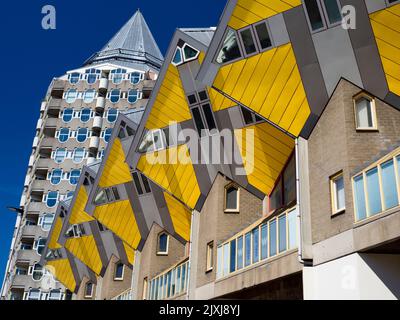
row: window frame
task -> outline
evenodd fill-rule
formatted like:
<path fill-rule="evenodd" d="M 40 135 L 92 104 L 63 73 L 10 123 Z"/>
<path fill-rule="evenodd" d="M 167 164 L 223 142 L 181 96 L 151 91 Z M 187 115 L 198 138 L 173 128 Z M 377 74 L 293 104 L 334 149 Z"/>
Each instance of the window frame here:
<path fill-rule="evenodd" d="M 306 1 L 302 1 L 302 4 L 306 18 L 311 34 L 313 34 L 341 25 L 343 19 L 337 22 L 333 23 L 330 22 L 328 13 L 325 5 L 324 0 L 315 0 L 317 4 L 321 18 L 323 25 L 321 28 L 313 30 L 305 2 Z M 339 0 L 335 0 L 338 6 L 340 13 L 342 8 L 341 4 Z"/>
<path fill-rule="evenodd" d="M 214 241 L 211 241 L 207 243 L 206 252 L 206 273 L 207 273 L 211 272 L 214 268 Z"/>
<path fill-rule="evenodd" d="M 228 26 L 227 26 L 223 36 L 220 44 L 219 45 L 213 60 L 217 65 L 222 66 L 234 63 L 243 59 L 244 58 L 244 54 L 242 50 L 242 47 L 240 42 L 240 38 L 238 33 L 237 30 L 234 29 Z M 222 62 L 220 63 L 217 61 L 219 53 L 221 52 L 223 46 L 229 31 L 232 30 L 236 35 L 236 39 L 240 53 L 240 57 L 230 60 L 226 62 Z"/>
<path fill-rule="evenodd" d="M 227 184 L 224 188 L 224 213 L 236 213 L 236 214 L 240 213 L 240 187 L 236 184 L 232 182 L 232 183 Z M 237 192 L 236 207 L 235 209 L 231 209 L 227 208 L 227 193 L 229 189 L 230 189 L 232 188 L 236 189 Z"/>
<path fill-rule="evenodd" d="M 84 298 L 87 299 L 93 298 L 94 284 L 90 281 L 86 283 L 85 286 L 84 294 Z M 88 289 L 88 285 L 90 285 L 90 294 L 88 294 L 87 289 Z"/>
<path fill-rule="evenodd" d="M 333 216 L 344 213 L 346 210 L 346 198 L 345 185 L 345 181 L 344 177 L 343 170 L 341 170 L 329 178 L 330 182 L 330 189 L 331 209 L 331 215 Z M 343 179 L 344 200 L 345 201 L 344 206 L 343 208 L 337 208 L 337 186 L 336 182 L 340 179 Z"/>
<path fill-rule="evenodd" d="M 261 50 L 259 49 L 261 48 L 259 45 L 258 36 L 255 35 L 255 31 L 252 25 L 248 25 L 250 26 L 247 26 L 238 30 L 237 29 L 237 33 L 239 41 L 238 41 L 240 46 L 242 47 L 241 50 L 244 56 L 244 58 L 248 58 L 258 54 L 260 54 Z M 245 30 L 250 30 L 251 36 L 255 47 L 255 51 L 252 53 L 247 54 L 246 49 L 242 36 L 242 32 L 247 31 Z"/>
<path fill-rule="evenodd" d="M 169 240 L 170 236 L 165 232 L 163 231 L 158 234 L 157 241 L 157 251 L 156 255 L 159 256 L 167 256 L 169 251 Z M 166 250 L 164 251 L 160 251 L 160 239 L 164 234 L 167 237 L 166 242 Z"/>
<path fill-rule="evenodd" d="M 267 51 L 270 50 L 275 47 L 274 41 L 272 35 L 271 29 L 270 28 L 268 19 L 267 19 L 260 21 L 253 24 L 252 26 L 253 32 L 254 37 L 255 35 L 255 40 L 256 46 L 258 46 L 259 53 L 262 53 Z M 256 28 L 258 26 L 263 24 L 267 25 L 266 26 L 269 37 L 271 44 L 269 47 L 264 48 L 263 49 L 261 45 L 261 41 L 259 38 Z"/>
<path fill-rule="evenodd" d="M 124 280 L 125 266 L 121 261 L 120 261 L 116 263 L 114 267 L 114 275 L 113 280 L 116 281 L 122 281 Z M 121 276 L 117 276 L 118 266 L 122 266 L 122 274 Z"/>
<path fill-rule="evenodd" d="M 364 92 L 361 92 L 356 95 L 353 98 L 354 115 L 355 125 L 356 131 L 360 132 L 371 131 L 378 131 L 378 124 L 376 110 L 376 102 L 375 98 Z M 369 100 L 371 108 L 371 111 L 372 127 L 359 127 L 357 118 L 357 102 L 362 99 L 364 99 Z"/>

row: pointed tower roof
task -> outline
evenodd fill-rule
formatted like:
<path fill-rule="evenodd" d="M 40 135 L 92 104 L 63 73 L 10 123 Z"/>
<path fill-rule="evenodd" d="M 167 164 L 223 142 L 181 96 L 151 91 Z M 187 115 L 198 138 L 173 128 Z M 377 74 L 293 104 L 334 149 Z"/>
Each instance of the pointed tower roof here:
<path fill-rule="evenodd" d="M 85 65 L 104 63 L 105 62 L 115 63 L 129 67 L 137 67 L 138 64 L 145 65 L 158 69 L 161 67 L 163 60 L 163 56 L 159 49 L 157 44 L 140 10 L 138 10 L 130 19 L 99 52 L 96 53 L 85 62 Z"/>

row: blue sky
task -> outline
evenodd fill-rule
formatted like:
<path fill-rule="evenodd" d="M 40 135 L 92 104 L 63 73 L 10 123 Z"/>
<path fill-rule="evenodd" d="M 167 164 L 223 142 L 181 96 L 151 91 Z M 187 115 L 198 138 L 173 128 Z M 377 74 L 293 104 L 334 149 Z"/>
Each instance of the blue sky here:
<path fill-rule="evenodd" d="M 0 27 L 2 31 L 1 42 L 2 74 L 0 78 L 2 91 L 1 104 L 2 125 L 0 127 L 2 150 L 0 161 L 2 172 L 0 183 L 0 278 L 2 282 L 16 216 L 6 210 L 6 206 L 18 206 L 22 190 L 36 124 L 39 115 L 40 103 L 52 78 L 63 74 L 68 70 L 78 67 L 93 53 L 102 47 L 135 12 L 139 7 L 142 12 L 162 52 L 165 53 L 174 31 L 178 27 L 205 27 L 216 26 L 225 4 L 226 0 L 203 0 L 198 2 L 185 0 L 162 1 L 158 0 L 116 0 L 112 1 L 98 0 L 51 0 L 43 1 L 36 0 L 20 2 L 16 1 L 7 1 L 2 4 Z M 57 13 L 57 30 L 42 30 L 41 25 L 42 16 L 41 9 L 46 4 L 54 5 Z"/>

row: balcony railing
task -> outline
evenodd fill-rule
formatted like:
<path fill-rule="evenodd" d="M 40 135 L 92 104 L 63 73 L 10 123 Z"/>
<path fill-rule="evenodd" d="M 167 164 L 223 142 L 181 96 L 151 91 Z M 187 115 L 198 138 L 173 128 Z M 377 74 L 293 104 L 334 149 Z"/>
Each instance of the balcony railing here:
<path fill-rule="evenodd" d="M 186 258 L 185 261 L 170 269 L 159 275 L 151 280 L 149 284 L 149 288 L 147 296 L 148 300 L 157 300 L 170 299 L 181 295 L 187 292 L 188 278 L 188 270 L 189 262 Z"/>
<path fill-rule="evenodd" d="M 218 247 L 217 252 L 217 279 L 219 279 L 244 270 L 262 262 L 264 262 L 286 252 L 298 248 L 298 233 L 297 229 L 298 219 L 298 211 L 296 206 L 280 214 L 270 218 L 265 218 L 239 233 Z"/>
<path fill-rule="evenodd" d="M 127 290 L 111 299 L 112 300 L 133 300 L 132 290 L 130 289 Z"/>

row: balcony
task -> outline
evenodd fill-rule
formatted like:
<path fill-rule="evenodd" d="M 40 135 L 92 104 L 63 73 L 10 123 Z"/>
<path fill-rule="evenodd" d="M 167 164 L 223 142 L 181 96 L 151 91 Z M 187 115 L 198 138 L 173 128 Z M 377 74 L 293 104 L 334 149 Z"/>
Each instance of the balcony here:
<path fill-rule="evenodd" d="M 35 287 L 35 283 L 33 280 L 31 275 L 15 275 L 12 280 L 12 284 L 11 284 L 13 288 L 24 288 Z"/>
<path fill-rule="evenodd" d="M 41 142 L 40 147 L 46 147 L 50 148 L 56 145 L 57 141 L 55 138 L 51 137 L 44 137 Z"/>
<path fill-rule="evenodd" d="M 143 83 L 143 89 L 141 90 L 146 91 L 152 91 L 154 87 L 155 83 L 155 81 L 153 80 L 144 80 Z"/>
<path fill-rule="evenodd" d="M 92 136 L 90 139 L 89 149 L 96 149 L 96 151 L 99 147 L 100 141 L 100 137 Z"/>
<path fill-rule="evenodd" d="M 96 111 L 100 112 L 104 111 L 105 105 L 105 98 L 103 97 L 98 97 L 96 103 Z"/>
<path fill-rule="evenodd" d="M 27 207 L 27 212 L 34 213 L 39 213 L 48 211 L 48 209 L 45 203 L 41 202 L 30 202 Z"/>
<path fill-rule="evenodd" d="M 60 110 L 61 108 L 62 99 L 53 98 L 52 97 L 48 103 L 47 108 L 48 109 L 55 109 Z"/>
<path fill-rule="evenodd" d="M 106 78 L 101 78 L 99 84 L 99 91 L 103 91 L 103 92 L 107 91 L 108 87 L 108 79 Z"/>
<path fill-rule="evenodd" d="M 188 276 L 189 262 L 187 258 L 182 262 L 159 275 L 154 278 L 149 282 L 148 295 L 148 300 L 158 300 L 173 299 L 183 295 L 187 292 L 188 280 Z"/>
<path fill-rule="evenodd" d="M 93 122 L 93 128 L 97 128 L 101 129 L 102 127 L 103 121 L 103 117 L 99 116 L 95 116 Z"/>
<path fill-rule="evenodd" d="M 45 121 L 45 127 L 56 127 L 59 121 L 59 119 L 57 118 L 47 118 Z"/>
<path fill-rule="evenodd" d="M 44 231 L 42 229 L 40 226 L 34 225 L 36 226 L 24 226 L 22 230 L 22 236 L 27 237 L 36 237 L 34 238 L 42 237 L 46 237 L 47 235 L 48 234 Z"/>
<path fill-rule="evenodd" d="M 38 261 L 40 257 L 35 250 L 19 250 L 17 254 L 17 261 Z"/>
<path fill-rule="evenodd" d="M 48 168 L 51 164 L 55 163 L 53 162 L 55 161 L 49 158 L 39 158 L 36 162 L 36 166 L 35 166 L 37 169 L 42 168 Z"/>
<path fill-rule="evenodd" d="M 31 190 L 44 190 L 47 186 L 48 188 L 49 182 L 46 180 L 42 180 L 34 179 L 31 185 Z"/>
<path fill-rule="evenodd" d="M 217 280 L 250 269 L 254 266 L 278 257 L 286 253 L 298 249 L 298 241 L 297 237 L 298 231 L 298 211 L 296 206 L 287 210 L 277 215 L 263 219 L 250 226 L 227 241 L 219 246 L 217 250 Z"/>
<path fill-rule="evenodd" d="M 129 289 L 111 299 L 112 300 L 133 300 L 133 293 L 131 289 Z"/>

